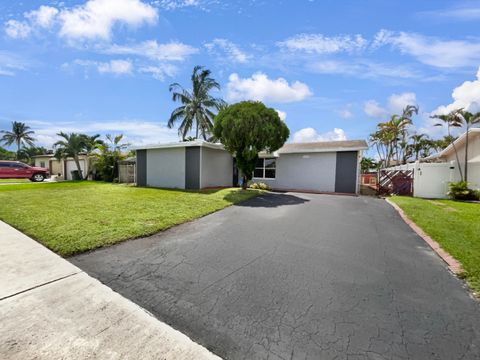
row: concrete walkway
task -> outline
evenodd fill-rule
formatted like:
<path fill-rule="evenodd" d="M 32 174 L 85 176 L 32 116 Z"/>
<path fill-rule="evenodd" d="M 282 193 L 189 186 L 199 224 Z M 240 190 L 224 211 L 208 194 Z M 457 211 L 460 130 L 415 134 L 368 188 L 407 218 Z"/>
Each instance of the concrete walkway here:
<path fill-rule="evenodd" d="M 144 310 L 89 276 L 78 268 L 50 251 L 20 232 L 0 221 L 0 358 L 5 359 L 183 359 L 220 359 L 202 347 L 193 342 L 186 336 L 154 318 Z"/>

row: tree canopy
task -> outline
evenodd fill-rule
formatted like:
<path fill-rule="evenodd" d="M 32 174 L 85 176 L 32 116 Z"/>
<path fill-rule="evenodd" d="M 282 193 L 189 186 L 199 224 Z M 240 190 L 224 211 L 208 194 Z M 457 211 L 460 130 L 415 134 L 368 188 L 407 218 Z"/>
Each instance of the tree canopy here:
<path fill-rule="evenodd" d="M 281 148 L 288 138 L 290 133 L 288 128 L 274 109 L 266 107 L 262 102 L 246 101 L 228 106 L 221 110 L 215 119 L 213 135 L 222 142 L 226 149 L 236 157 L 237 165 L 244 175 L 244 183 L 246 186 L 246 180 L 251 180 L 256 162 L 258 158 L 258 153 L 262 151 L 273 152 Z"/>

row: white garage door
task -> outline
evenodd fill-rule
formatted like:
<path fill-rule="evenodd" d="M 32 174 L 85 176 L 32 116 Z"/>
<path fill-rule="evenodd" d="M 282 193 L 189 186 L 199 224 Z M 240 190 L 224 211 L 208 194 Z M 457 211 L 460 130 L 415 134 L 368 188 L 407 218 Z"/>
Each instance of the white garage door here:
<path fill-rule="evenodd" d="M 76 164 L 74 160 L 67 160 L 66 165 L 66 180 L 72 180 L 72 178 L 71 171 L 78 170 Z M 85 162 L 84 160 L 80 160 L 80 165 L 82 172 L 82 176 L 85 176 Z"/>

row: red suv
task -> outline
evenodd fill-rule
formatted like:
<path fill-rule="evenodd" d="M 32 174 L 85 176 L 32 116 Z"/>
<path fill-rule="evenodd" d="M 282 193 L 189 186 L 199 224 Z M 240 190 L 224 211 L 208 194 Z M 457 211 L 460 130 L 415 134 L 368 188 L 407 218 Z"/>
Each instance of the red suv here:
<path fill-rule="evenodd" d="M 44 180 L 49 177 L 49 170 L 46 168 L 37 167 L 33 167 L 23 163 L 16 161 L 0 161 L 0 179 L 3 178 L 4 179 L 27 178 L 34 182 L 40 182 Z"/>

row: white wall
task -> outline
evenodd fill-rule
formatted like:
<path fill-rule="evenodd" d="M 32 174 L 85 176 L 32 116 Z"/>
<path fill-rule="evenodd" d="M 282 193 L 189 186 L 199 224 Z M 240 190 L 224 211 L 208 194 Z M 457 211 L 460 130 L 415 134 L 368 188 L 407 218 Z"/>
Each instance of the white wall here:
<path fill-rule="evenodd" d="M 253 181 L 258 182 L 263 182 L 275 189 L 286 189 L 307 190 L 323 192 L 335 192 L 336 155 L 335 151 L 330 153 L 288 154 L 282 154 L 277 158 L 276 169 L 276 180 L 254 178 Z"/>
<path fill-rule="evenodd" d="M 215 187 L 231 187 L 233 179 L 233 158 L 227 151 L 218 149 L 212 149 L 205 147 L 201 147 L 201 153 L 200 157 L 201 161 L 200 173 L 200 188 Z"/>
<path fill-rule="evenodd" d="M 447 194 L 449 187 L 449 182 L 460 181 L 458 170 L 454 161 L 453 163 L 416 163 L 414 169 L 414 197 L 433 198 L 448 198 Z"/>
<path fill-rule="evenodd" d="M 147 173 L 146 180 L 147 186 L 185 189 L 185 150 L 184 146 L 179 148 L 147 149 L 146 155 L 146 163 Z"/>

